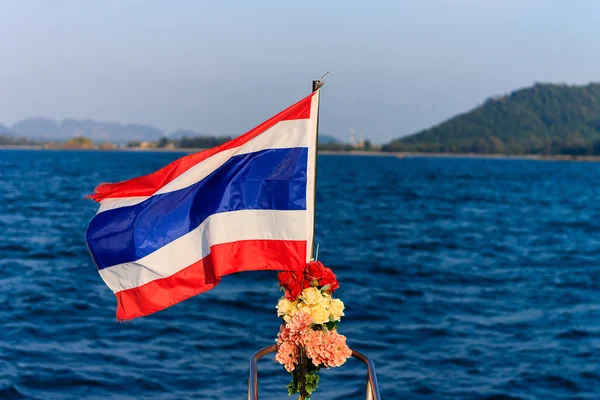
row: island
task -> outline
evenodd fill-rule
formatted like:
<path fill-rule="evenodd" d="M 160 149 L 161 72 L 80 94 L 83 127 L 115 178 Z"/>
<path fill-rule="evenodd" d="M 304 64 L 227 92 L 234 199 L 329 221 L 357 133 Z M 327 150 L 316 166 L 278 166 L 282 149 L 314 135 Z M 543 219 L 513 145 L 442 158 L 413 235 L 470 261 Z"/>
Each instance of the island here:
<path fill-rule="evenodd" d="M 474 109 L 452 117 L 432 127 L 397 139 L 383 145 L 375 144 L 361 134 L 356 142 L 352 133 L 348 143 L 320 131 L 318 147 L 321 154 L 361 154 L 399 156 L 449 156 L 514 157 L 540 159 L 556 159 L 600 161 L 600 83 L 591 83 L 584 85 L 537 83 L 530 87 L 519 89 L 507 94 L 490 97 Z M 0 147 L 58 149 L 198 151 L 214 147 L 231 140 L 233 136 L 207 135 L 189 130 L 178 130 L 168 134 L 152 126 L 139 124 L 125 124 L 90 120 L 65 119 L 61 121 L 38 117 L 21 120 L 10 127 L 0 124 Z"/>
<path fill-rule="evenodd" d="M 547 155 L 592 156 L 600 155 L 600 83 L 592 83 L 580 86 L 537 83 L 531 87 L 520 89 L 508 94 L 489 98 L 480 106 L 470 111 L 453 117 L 437 125 L 408 136 L 397 139 L 383 146 L 383 150 L 389 152 L 500 155 Z"/>

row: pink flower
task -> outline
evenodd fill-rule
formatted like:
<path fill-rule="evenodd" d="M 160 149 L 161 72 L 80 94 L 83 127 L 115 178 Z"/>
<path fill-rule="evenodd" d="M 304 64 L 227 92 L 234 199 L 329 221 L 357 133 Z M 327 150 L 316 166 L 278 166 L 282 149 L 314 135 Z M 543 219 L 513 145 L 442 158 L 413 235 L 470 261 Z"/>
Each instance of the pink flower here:
<path fill-rule="evenodd" d="M 292 342 L 291 332 L 287 328 L 283 323 L 280 327 L 280 330 L 278 334 L 276 339 L 276 343 L 279 345 L 285 342 Z"/>
<path fill-rule="evenodd" d="M 292 372 L 295 368 L 296 363 L 298 356 L 298 347 L 294 344 L 290 342 L 284 342 L 279 344 L 275 358 L 276 361 L 283 365 L 287 372 Z"/>
<path fill-rule="evenodd" d="M 302 311 L 298 311 L 290 321 L 285 325 L 292 333 L 297 333 L 305 331 L 309 327 L 311 326 L 312 322 L 310 315 Z"/>
<path fill-rule="evenodd" d="M 321 365 L 328 368 L 341 366 L 351 355 L 351 351 L 346 343 L 346 337 L 340 334 L 336 331 L 315 331 L 309 330 L 305 338 L 305 347 L 308 357 L 312 360 L 314 365 L 318 366 Z"/>
<path fill-rule="evenodd" d="M 304 345 L 306 334 L 310 331 L 309 327 L 311 326 L 312 322 L 310 315 L 300 311 L 287 323 L 280 326 L 280 331 L 277 336 L 276 342 L 278 345 L 277 353 L 275 357 L 276 361 L 283 365 L 288 372 L 292 372 L 294 370 L 297 363 L 298 355 L 298 346 Z"/>
<path fill-rule="evenodd" d="M 311 316 L 301 311 L 298 311 L 291 320 L 284 325 L 281 325 L 276 341 L 278 345 L 287 342 L 297 345 L 304 345 L 304 339 L 308 329 L 312 323 Z"/>

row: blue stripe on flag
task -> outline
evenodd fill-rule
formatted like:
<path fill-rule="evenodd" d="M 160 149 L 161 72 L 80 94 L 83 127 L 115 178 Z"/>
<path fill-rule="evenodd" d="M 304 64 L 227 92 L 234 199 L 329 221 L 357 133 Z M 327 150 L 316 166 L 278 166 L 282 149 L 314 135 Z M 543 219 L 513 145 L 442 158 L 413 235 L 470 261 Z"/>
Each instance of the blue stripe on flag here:
<path fill-rule="evenodd" d="M 215 213 L 250 209 L 273 210 L 306 210 L 307 148 L 288 148 L 286 149 L 270 149 L 233 157 L 205 178 L 189 187 L 172 192 L 152 196 L 139 204 L 105 211 L 95 216 L 91 222 L 86 233 L 86 241 L 99 269 L 127 262 L 135 261 L 149 254 L 198 227 L 206 218 Z M 242 225 L 231 229 L 243 229 Z"/>

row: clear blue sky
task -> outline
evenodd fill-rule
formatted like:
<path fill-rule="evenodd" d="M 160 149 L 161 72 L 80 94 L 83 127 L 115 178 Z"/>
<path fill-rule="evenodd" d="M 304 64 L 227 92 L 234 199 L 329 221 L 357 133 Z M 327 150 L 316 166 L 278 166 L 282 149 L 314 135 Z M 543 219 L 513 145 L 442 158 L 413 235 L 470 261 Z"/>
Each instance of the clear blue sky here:
<path fill-rule="evenodd" d="M 180 127 L 216 134 L 240 134 L 309 93 L 310 81 L 330 69 L 322 95 L 321 131 L 347 140 L 350 127 L 379 143 L 429 127 L 452 115 L 473 108 L 488 97 L 538 82 L 586 83 L 600 80 L 600 0 L 407 0 L 371 1 L 195 0 L 0 0 L 0 123 L 11 124 L 21 118 L 33 116 L 89 118 L 114 121 L 148 123 L 170 132 Z"/>

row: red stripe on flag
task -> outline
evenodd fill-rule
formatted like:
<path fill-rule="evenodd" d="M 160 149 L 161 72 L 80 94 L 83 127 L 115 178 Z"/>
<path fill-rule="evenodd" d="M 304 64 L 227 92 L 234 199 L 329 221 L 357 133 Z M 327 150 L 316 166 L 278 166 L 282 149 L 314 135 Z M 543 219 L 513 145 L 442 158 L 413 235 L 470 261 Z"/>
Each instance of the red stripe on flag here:
<path fill-rule="evenodd" d="M 210 290 L 220 282 L 220 277 L 233 273 L 254 270 L 304 270 L 306 262 L 306 241 L 258 240 L 249 240 L 216 245 L 211 247 L 211 252 L 208 256 L 171 276 L 150 282 L 139 287 L 115 293 L 117 300 L 117 320 L 127 320 L 148 315 L 156 312 L 203 292 Z"/>
<path fill-rule="evenodd" d="M 264 122 L 246 133 L 214 148 L 182 157 L 151 174 L 116 183 L 107 183 L 101 184 L 96 188 L 94 193 L 86 197 L 99 202 L 107 198 L 117 198 L 143 196 L 150 196 L 167 184 L 195 165 L 220 152 L 243 145 L 252 139 L 281 121 L 287 120 L 306 119 L 310 118 L 311 100 L 314 93 L 310 95 Z"/>

